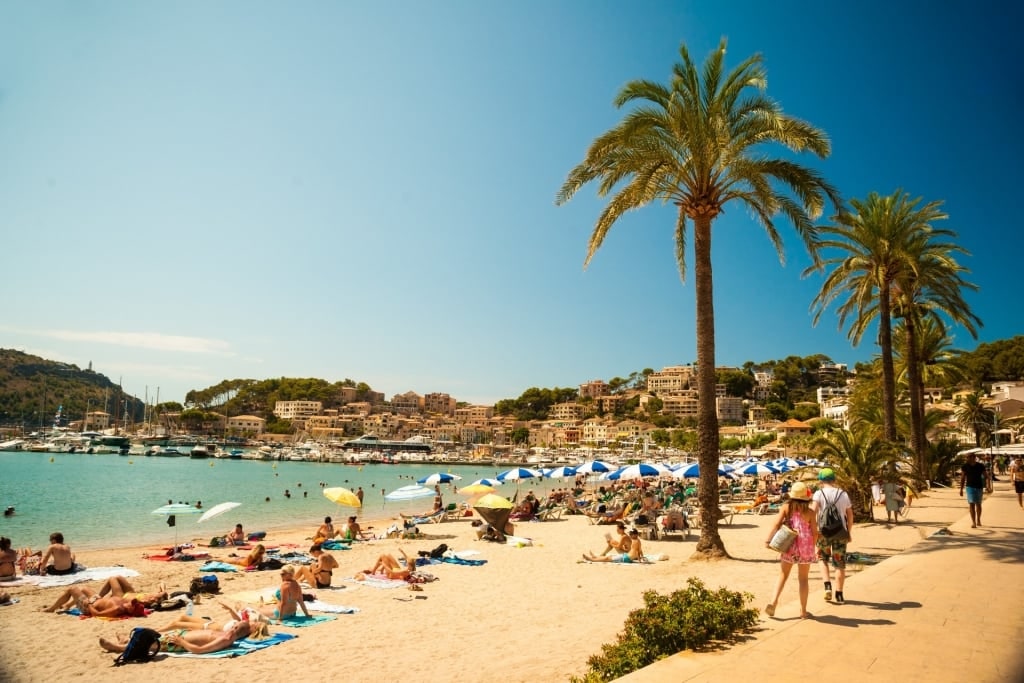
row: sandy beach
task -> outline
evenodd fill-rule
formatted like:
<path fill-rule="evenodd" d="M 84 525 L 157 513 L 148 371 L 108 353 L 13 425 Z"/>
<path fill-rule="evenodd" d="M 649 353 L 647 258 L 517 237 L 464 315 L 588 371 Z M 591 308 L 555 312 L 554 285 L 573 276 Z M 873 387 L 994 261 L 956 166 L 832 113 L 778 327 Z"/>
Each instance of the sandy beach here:
<path fill-rule="evenodd" d="M 511 682 L 563 681 L 586 670 L 586 658 L 615 637 L 629 611 L 641 605 L 645 589 L 667 593 L 683 586 L 688 576 L 700 577 L 711 589 L 723 586 L 754 594 L 759 609 L 768 601 L 778 574 L 776 554 L 763 546 L 773 516 L 738 514 L 720 530 L 732 559 L 709 563 L 690 560 L 697 534 L 644 542 L 645 553 L 668 556 L 665 561 L 634 565 L 580 563 L 582 552 L 603 550 L 605 533 L 614 527 L 592 525 L 584 516 L 564 516 L 558 520 L 519 524 L 516 534 L 532 538 L 533 546 L 521 547 L 477 541 L 469 519 L 420 526 L 427 538 L 412 540 L 378 540 L 355 544 L 354 549 L 333 552 L 339 563 L 332 590 L 311 590 L 321 602 L 356 608 L 360 611 L 305 628 L 274 627 L 297 638 L 233 659 L 157 657 L 156 662 L 113 668 L 114 655 L 99 648 L 97 639 L 127 632 L 134 626 L 160 627 L 179 612 L 157 612 L 147 617 L 112 621 L 41 612 L 63 589 L 21 585 L 6 588 L 20 602 L 0 609 L 0 681 L 115 681 L 164 676 L 185 680 L 257 682 L 335 673 L 351 681 L 444 681 L 476 676 L 480 672 Z M 895 526 L 886 526 L 884 508 L 874 508 L 883 521 L 857 525 L 850 550 L 880 561 L 905 549 L 967 514 L 966 505 L 953 489 L 935 490 L 915 500 L 908 519 Z M 424 568 L 439 578 L 416 593 L 403 588 L 384 589 L 342 580 L 371 565 L 380 553 L 428 551 L 442 542 L 455 551 L 477 551 L 470 557 L 487 561 L 481 566 L 438 564 Z M 86 567 L 124 566 L 140 573 L 130 580 L 142 591 L 164 582 L 170 590 L 187 589 L 201 562 L 159 562 L 143 558 L 158 547 L 76 553 Z M 219 573 L 222 598 L 229 602 L 275 588 L 279 581 L 278 571 Z M 795 576 L 790 578 L 774 620 L 763 620 L 760 627 L 769 629 L 799 614 Z M 314 528 L 274 534 L 266 542 L 307 551 Z M 846 598 L 857 598 L 858 573 L 872 571 L 873 563 L 851 564 Z M 195 615 L 221 617 L 223 611 L 210 598 L 195 607 Z M 812 595 L 821 590 L 820 568 L 811 569 Z M 231 549 L 210 548 L 213 559 L 224 559 Z M 392 520 L 363 522 L 384 529 Z"/>

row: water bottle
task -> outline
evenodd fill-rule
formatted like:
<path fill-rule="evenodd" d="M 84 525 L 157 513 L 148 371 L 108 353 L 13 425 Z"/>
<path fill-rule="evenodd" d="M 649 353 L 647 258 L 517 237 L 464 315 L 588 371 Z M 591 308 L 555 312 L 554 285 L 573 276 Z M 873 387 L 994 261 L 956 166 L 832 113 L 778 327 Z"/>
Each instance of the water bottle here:
<path fill-rule="evenodd" d="M 186 614 L 188 616 L 192 616 L 193 614 L 193 610 L 194 604 L 192 600 L 191 599 L 187 599 Z"/>

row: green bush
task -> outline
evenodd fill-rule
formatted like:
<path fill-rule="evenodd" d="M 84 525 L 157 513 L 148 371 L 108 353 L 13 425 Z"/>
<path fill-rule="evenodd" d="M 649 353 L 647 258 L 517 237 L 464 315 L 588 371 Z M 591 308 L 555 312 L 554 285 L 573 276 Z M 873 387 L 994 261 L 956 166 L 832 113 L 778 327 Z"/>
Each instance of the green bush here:
<path fill-rule="evenodd" d="M 683 650 L 701 647 L 712 641 L 725 638 L 740 630 L 752 628 L 759 620 L 758 609 L 745 606 L 754 600 L 754 595 L 729 590 L 723 587 L 711 592 L 699 579 L 690 577 L 686 589 L 676 591 L 666 596 L 650 590 L 644 593 L 644 607 L 632 611 L 627 618 L 623 632 L 618 635 L 616 643 L 602 645 L 602 652 L 588 658 L 589 671 L 581 678 L 572 677 L 573 683 L 595 683 L 613 680 Z"/>

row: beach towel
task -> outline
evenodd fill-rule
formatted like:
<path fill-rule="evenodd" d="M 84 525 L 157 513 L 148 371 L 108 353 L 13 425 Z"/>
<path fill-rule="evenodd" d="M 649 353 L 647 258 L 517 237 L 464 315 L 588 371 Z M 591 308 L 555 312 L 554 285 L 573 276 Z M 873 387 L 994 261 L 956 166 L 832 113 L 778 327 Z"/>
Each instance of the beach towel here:
<path fill-rule="evenodd" d="M 121 620 L 135 618 L 135 615 L 125 615 L 114 617 L 93 617 L 90 615 L 85 614 L 78 608 L 76 607 L 65 610 L 61 610 L 55 613 L 79 618 L 80 619 L 87 619 L 94 618 L 107 621 Z M 146 607 L 143 612 L 145 613 L 137 616 L 147 617 L 155 611 Z"/>
<path fill-rule="evenodd" d="M 3 586 L 32 585 L 43 587 L 62 587 L 83 582 L 99 580 L 105 580 L 113 576 L 133 577 L 140 575 L 137 571 L 123 567 L 96 567 L 87 568 L 75 573 L 61 576 L 41 575 L 20 576 L 17 580 L 4 582 Z"/>
<path fill-rule="evenodd" d="M 506 545 L 509 545 L 517 547 L 525 547 L 534 545 L 532 539 L 526 537 L 510 536 L 506 536 Z"/>
<path fill-rule="evenodd" d="M 248 639 L 238 640 L 231 648 L 207 654 L 179 653 L 165 653 L 170 657 L 226 658 L 241 656 L 252 652 L 285 642 L 298 636 L 285 633 L 276 633 L 270 637 L 262 640 Z"/>
<path fill-rule="evenodd" d="M 441 562 L 445 563 L 472 566 L 481 566 L 487 562 L 487 560 L 477 560 L 467 559 L 456 556 L 449 556 L 442 558 Z"/>
<path fill-rule="evenodd" d="M 331 540 L 322 542 L 321 546 L 323 550 L 350 550 L 351 548 L 350 542 L 345 542 L 334 540 Z"/>
<path fill-rule="evenodd" d="M 9 606 L 16 603 L 20 602 L 20 598 L 11 598 L 4 602 L 0 602 L 0 606 Z"/>
<path fill-rule="evenodd" d="M 390 589 L 404 587 L 409 585 L 406 581 L 388 578 L 382 575 L 368 575 L 362 580 L 358 580 L 353 577 L 347 577 L 343 580 L 350 582 L 375 588 L 384 589 Z"/>
<path fill-rule="evenodd" d="M 301 615 L 296 615 L 278 620 L 281 625 L 288 627 L 307 627 L 330 621 L 336 620 L 335 616 L 321 614 L 308 617 Z"/>
<path fill-rule="evenodd" d="M 305 602 L 307 607 L 310 611 L 334 614 L 353 614 L 358 612 L 359 608 L 332 604 L 318 600 L 314 600 Z"/>
<path fill-rule="evenodd" d="M 241 568 L 236 565 L 218 561 L 209 561 L 197 570 L 200 572 L 238 572 Z"/>

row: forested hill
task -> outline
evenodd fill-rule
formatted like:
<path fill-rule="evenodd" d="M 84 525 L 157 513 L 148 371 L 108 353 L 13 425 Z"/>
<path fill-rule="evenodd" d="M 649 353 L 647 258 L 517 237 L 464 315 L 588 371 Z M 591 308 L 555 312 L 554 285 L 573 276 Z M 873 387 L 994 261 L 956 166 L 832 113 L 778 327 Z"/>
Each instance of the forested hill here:
<path fill-rule="evenodd" d="M 48 360 L 11 349 L 0 349 L 0 427 L 13 427 L 22 426 L 33 429 L 52 426 L 60 409 L 62 426 L 73 420 L 81 420 L 86 410 L 104 410 L 122 420 L 127 409 L 129 422 L 141 421 L 144 411 L 143 402 L 132 396 L 125 395 L 118 385 L 105 376 L 88 369 L 84 370 L 75 365 Z"/>

